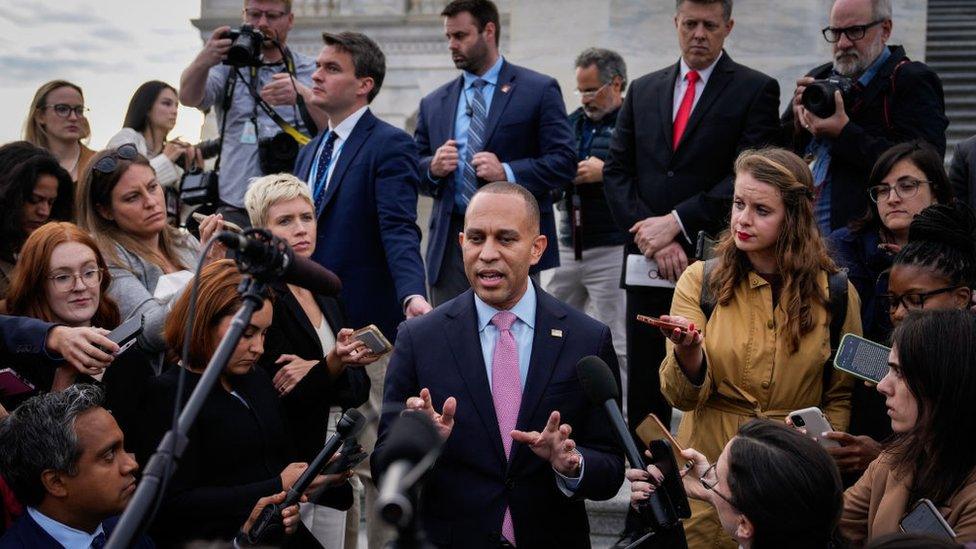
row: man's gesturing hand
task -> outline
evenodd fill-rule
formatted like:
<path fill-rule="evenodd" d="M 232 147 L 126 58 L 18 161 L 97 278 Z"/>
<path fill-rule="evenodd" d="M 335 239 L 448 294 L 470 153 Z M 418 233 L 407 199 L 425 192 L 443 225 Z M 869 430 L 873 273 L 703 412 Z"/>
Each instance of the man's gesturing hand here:
<path fill-rule="evenodd" d="M 560 415 L 559 411 L 553 411 L 542 433 L 536 431 L 528 432 L 514 430 L 510 433 L 514 441 L 525 444 L 539 457 L 550 462 L 554 470 L 567 477 L 575 477 L 579 476 L 581 465 L 581 455 L 575 451 L 575 441 L 569 438 L 572 431 L 571 425 L 565 424 L 560 425 Z"/>
<path fill-rule="evenodd" d="M 436 412 L 432 405 L 430 392 L 427 388 L 423 388 L 420 392 L 420 396 L 407 398 L 406 409 L 427 414 L 433 422 L 439 433 L 442 439 L 446 440 L 450 435 L 454 426 L 454 419 L 457 403 L 455 397 L 450 397 L 445 400 L 441 413 Z"/>

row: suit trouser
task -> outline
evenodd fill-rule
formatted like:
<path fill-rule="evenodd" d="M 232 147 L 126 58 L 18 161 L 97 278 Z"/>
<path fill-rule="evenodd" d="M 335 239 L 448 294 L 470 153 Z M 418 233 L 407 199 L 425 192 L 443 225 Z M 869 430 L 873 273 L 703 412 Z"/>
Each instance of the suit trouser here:
<path fill-rule="evenodd" d="M 394 536 L 395 532 L 376 515 L 375 508 L 377 490 L 372 480 L 369 457 L 354 468 L 355 477 L 351 481 L 354 488 L 354 499 L 352 507 L 346 513 L 346 525 L 345 548 L 357 548 L 360 522 L 361 517 L 365 516 L 367 541 L 369 549 L 382 549 Z M 389 354 L 372 364 L 365 366 L 371 383 L 368 401 L 358 408 L 366 417 L 371 419 L 358 438 L 363 449 L 371 454 L 376 444 L 379 418 L 383 400 L 383 385 L 390 358 Z"/>
<path fill-rule="evenodd" d="M 670 289 L 648 288 L 626 290 L 626 335 L 628 370 L 627 414 L 628 424 L 632 432 L 649 413 L 654 413 L 666 427 L 671 425 L 672 406 L 661 393 L 659 371 L 662 362 L 665 356 L 665 338 L 659 329 L 636 320 L 638 314 L 657 316 L 669 314 L 674 291 Z M 642 444 L 635 435 L 635 442 Z"/>
<path fill-rule="evenodd" d="M 441 265 L 439 266 L 437 283 L 431 286 L 432 305 L 436 307 L 466 291 L 470 286 L 466 275 L 464 271 L 462 254 L 457 235 L 463 231 L 463 215 L 452 213 L 448 233 L 448 237 Z"/>
<path fill-rule="evenodd" d="M 573 249 L 559 244 L 560 266 L 548 271 L 550 277 L 545 290 L 558 299 L 606 324 L 610 328 L 620 368 L 622 390 L 626 391 L 626 343 L 625 312 L 626 302 L 625 293 L 620 287 L 622 246 L 602 246 L 584 250 L 580 261 L 576 261 Z"/>

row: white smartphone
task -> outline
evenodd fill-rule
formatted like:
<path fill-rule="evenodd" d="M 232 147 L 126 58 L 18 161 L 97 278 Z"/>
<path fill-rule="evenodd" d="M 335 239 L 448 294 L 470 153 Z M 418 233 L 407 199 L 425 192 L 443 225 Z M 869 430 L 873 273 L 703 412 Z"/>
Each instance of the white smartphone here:
<path fill-rule="evenodd" d="M 230 221 L 224 220 L 223 223 L 225 229 L 238 234 L 243 234 L 243 229 L 237 225 Z M 202 223 L 206 216 L 198 212 L 193 212 L 192 215 L 193 219 L 197 221 L 198 223 Z"/>
<path fill-rule="evenodd" d="M 822 437 L 821 433 L 834 430 L 827 419 L 824 413 L 817 407 L 811 407 L 799 410 L 790 413 L 789 417 L 795 427 L 804 428 L 809 436 L 815 440 L 822 446 L 826 448 L 840 446 L 839 442 Z"/>

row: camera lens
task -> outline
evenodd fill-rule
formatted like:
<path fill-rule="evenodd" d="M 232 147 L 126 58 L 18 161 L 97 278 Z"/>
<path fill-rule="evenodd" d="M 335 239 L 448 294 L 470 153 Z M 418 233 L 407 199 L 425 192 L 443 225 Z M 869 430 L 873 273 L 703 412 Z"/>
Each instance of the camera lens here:
<path fill-rule="evenodd" d="M 840 88 L 826 81 L 817 81 L 807 86 L 802 95 L 801 101 L 804 107 L 813 114 L 821 118 L 828 118 L 834 114 L 835 108 L 834 91 Z"/>
<path fill-rule="evenodd" d="M 795 427 L 804 427 L 805 423 L 802 417 L 797 415 L 798 416 L 791 416 L 791 419 Z"/>

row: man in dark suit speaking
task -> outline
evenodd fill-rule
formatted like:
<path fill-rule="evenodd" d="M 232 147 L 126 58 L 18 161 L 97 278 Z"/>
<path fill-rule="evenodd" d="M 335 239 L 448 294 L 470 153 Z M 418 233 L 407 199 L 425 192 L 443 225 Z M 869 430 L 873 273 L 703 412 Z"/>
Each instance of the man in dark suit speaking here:
<path fill-rule="evenodd" d="M 436 306 L 468 289 L 457 240 L 468 202 L 478 187 L 488 182 L 505 181 L 521 184 L 537 198 L 541 211 L 541 231 L 552 243 L 557 239 L 550 192 L 570 183 L 577 173 L 574 140 L 559 86 L 554 78 L 511 64 L 500 56 L 498 46 L 501 31 L 498 10 L 490 0 L 453 0 L 442 12 L 453 61 L 456 67 L 464 71 L 460 77 L 436 89 L 421 101 L 415 135 L 420 151 L 421 191 L 434 198 L 426 260 L 433 301 Z M 533 273 L 559 265 L 557 246 L 552 245 L 532 269 Z"/>
<path fill-rule="evenodd" d="M 512 545 L 523 547 L 589 547 L 589 528 L 583 499 L 610 499 L 622 483 L 623 458 L 603 410 L 587 401 L 576 373 L 576 364 L 583 356 L 596 355 L 608 363 L 615 375 L 619 374 L 609 328 L 548 295 L 529 279 L 529 268 L 542 258 L 548 239 L 538 231 L 539 208 L 532 195 L 521 186 L 497 181 L 479 189 L 467 207 L 461 242 L 465 271 L 472 288 L 426 315 L 402 324 L 387 375 L 377 452 L 381 452 L 391 422 L 403 406 L 429 414 L 446 440 L 442 453 L 424 485 L 419 518 L 429 541 L 440 547 L 497 548 Z"/>

